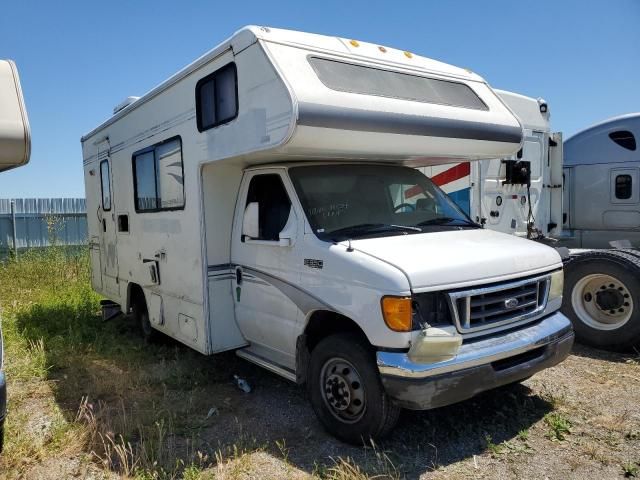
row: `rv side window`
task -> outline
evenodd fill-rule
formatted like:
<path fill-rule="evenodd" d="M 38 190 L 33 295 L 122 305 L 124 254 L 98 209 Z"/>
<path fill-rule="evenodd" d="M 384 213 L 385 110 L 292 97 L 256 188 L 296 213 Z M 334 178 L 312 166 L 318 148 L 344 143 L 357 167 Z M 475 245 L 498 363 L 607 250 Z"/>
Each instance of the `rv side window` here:
<path fill-rule="evenodd" d="M 636 149 L 636 141 L 634 136 L 632 132 L 628 131 L 617 131 L 608 134 L 612 141 L 626 149 L 633 151 L 637 150 Z"/>
<path fill-rule="evenodd" d="M 133 154 L 133 167 L 135 202 L 136 212 L 144 212 L 179 209 L 184 208 L 185 201 L 184 192 L 184 179 L 181 138 L 175 137 Z"/>
<path fill-rule="evenodd" d="M 624 174 L 616 176 L 615 183 L 615 195 L 617 199 L 626 200 L 631 198 L 632 194 L 632 179 L 631 175 Z"/>
<path fill-rule="evenodd" d="M 231 63 L 199 81 L 196 86 L 196 113 L 198 130 L 201 132 L 228 122 L 236 118 L 238 111 L 237 76 L 237 71 L 234 63 Z"/>
<path fill-rule="evenodd" d="M 109 160 L 103 160 L 100 164 L 101 189 L 102 197 L 102 208 L 105 212 L 111 210 L 111 202 L 110 181 Z"/>
<path fill-rule="evenodd" d="M 463 83 L 413 75 L 332 60 L 324 58 L 310 57 L 309 61 L 321 82 L 330 89 L 339 91 L 408 100 L 480 110 L 488 110 L 487 106 L 471 88 Z"/>
<path fill-rule="evenodd" d="M 278 241 L 280 233 L 284 228 L 288 219 L 291 207 L 291 203 L 281 178 L 278 174 L 264 174 L 254 176 L 250 181 L 247 197 L 247 201 L 245 206 L 252 202 L 259 202 L 258 216 L 259 220 L 259 240 Z"/>

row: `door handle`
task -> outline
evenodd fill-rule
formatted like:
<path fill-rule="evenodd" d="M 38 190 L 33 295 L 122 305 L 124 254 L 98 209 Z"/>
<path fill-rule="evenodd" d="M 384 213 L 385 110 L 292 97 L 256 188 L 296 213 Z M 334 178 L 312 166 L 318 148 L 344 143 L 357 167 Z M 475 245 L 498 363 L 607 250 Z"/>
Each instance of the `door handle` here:
<path fill-rule="evenodd" d="M 242 269 L 239 267 L 237 267 L 235 272 L 237 285 L 241 285 L 242 283 Z"/>

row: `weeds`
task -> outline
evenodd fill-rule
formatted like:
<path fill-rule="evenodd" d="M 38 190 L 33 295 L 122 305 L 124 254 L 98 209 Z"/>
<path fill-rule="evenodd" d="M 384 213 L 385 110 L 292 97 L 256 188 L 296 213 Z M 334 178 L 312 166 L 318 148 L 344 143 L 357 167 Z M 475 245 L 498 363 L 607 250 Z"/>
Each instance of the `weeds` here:
<path fill-rule="evenodd" d="M 562 441 L 566 439 L 566 435 L 570 433 L 572 424 L 564 415 L 558 412 L 551 412 L 544 417 L 547 424 L 550 428 L 546 436 L 553 441 Z"/>
<path fill-rule="evenodd" d="M 636 478 L 640 476 L 640 464 L 636 462 L 629 461 L 622 464 L 622 471 L 625 478 Z"/>

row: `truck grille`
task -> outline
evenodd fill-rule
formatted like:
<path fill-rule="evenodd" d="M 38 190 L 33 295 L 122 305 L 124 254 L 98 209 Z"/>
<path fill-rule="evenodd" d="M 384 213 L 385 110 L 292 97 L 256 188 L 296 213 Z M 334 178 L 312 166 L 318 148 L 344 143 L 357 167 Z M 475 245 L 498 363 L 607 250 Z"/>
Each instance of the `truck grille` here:
<path fill-rule="evenodd" d="M 456 327 L 460 333 L 472 333 L 523 322 L 531 319 L 543 311 L 546 305 L 550 283 L 550 275 L 511 282 L 504 283 L 493 286 L 475 288 L 470 290 L 448 292 L 450 300 Z"/>

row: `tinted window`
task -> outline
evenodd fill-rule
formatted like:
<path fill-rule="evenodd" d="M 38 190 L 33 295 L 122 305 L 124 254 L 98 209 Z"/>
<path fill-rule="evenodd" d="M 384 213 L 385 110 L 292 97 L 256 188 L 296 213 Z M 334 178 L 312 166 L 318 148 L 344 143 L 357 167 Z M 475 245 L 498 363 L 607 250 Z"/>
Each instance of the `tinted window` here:
<path fill-rule="evenodd" d="M 110 180 L 110 173 L 109 164 L 108 160 L 103 160 L 100 164 L 101 189 L 102 195 L 102 206 L 103 210 L 107 211 L 111 210 L 111 203 Z"/>
<path fill-rule="evenodd" d="M 632 194 L 632 179 L 631 175 L 617 175 L 615 181 L 615 195 L 617 199 L 625 200 L 631 198 Z"/>
<path fill-rule="evenodd" d="M 259 202 L 259 230 L 260 234 L 259 239 L 264 240 L 275 241 L 279 240 L 279 233 L 284 229 L 290 213 L 291 204 L 280 176 L 276 174 L 255 175 L 251 180 L 248 191 L 246 204 L 253 202 Z"/>
<path fill-rule="evenodd" d="M 185 203 L 184 192 L 183 159 L 182 160 L 181 141 L 178 137 L 148 148 L 133 155 L 133 162 L 136 211 L 154 211 L 183 208 Z"/>
<path fill-rule="evenodd" d="M 636 151 L 636 141 L 634 135 L 629 131 L 617 131 L 609 134 L 609 137 L 616 143 L 624 148 L 632 151 Z"/>
<path fill-rule="evenodd" d="M 235 118 L 238 112 L 237 91 L 237 71 L 234 63 L 230 63 L 208 76 L 200 80 L 196 86 L 196 102 L 197 124 L 199 131 L 203 131 L 228 122 Z"/>
<path fill-rule="evenodd" d="M 486 106 L 473 90 L 466 85 L 461 83 L 411 75 L 368 67 L 320 58 L 311 57 L 309 61 L 321 81 L 330 89 L 348 92 L 409 100 L 421 102 L 448 105 L 481 110 L 487 110 Z"/>

